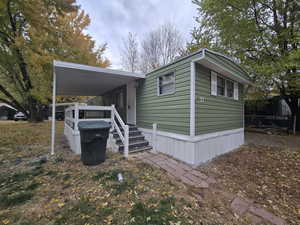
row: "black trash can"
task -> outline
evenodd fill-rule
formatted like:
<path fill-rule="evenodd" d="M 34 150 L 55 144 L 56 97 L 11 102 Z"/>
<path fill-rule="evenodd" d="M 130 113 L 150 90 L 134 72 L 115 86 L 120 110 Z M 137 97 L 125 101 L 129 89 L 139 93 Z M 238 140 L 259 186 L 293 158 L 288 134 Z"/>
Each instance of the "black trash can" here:
<path fill-rule="evenodd" d="M 81 161 L 82 161 L 84 165 L 97 165 L 105 161 L 106 157 L 106 149 L 107 141 L 109 134 L 109 130 L 111 126 L 110 124 L 104 121 L 80 121 L 78 124 L 78 128 L 80 132 L 81 142 Z"/>

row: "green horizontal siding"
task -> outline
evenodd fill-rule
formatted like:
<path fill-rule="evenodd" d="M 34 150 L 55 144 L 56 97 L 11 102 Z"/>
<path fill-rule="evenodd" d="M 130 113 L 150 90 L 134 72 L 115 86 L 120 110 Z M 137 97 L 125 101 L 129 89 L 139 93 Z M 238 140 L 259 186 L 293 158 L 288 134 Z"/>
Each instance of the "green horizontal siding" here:
<path fill-rule="evenodd" d="M 244 79 L 249 80 L 249 78 L 246 72 L 239 66 L 235 63 L 228 59 L 219 55 L 208 52 L 205 53 L 205 54 L 208 59 L 213 63 L 215 63 L 228 70 L 232 72 L 237 76 Z"/>
<path fill-rule="evenodd" d="M 210 88 L 211 83 L 210 78 L 210 70 L 203 66 L 197 64 L 196 71 L 196 119 L 196 135 L 233 129 L 239 128 L 243 127 L 243 101 L 242 97 L 243 89 L 242 85 L 239 85 L 239 101 L 232 99 L 228 98 L 219 96 L 212 96 Z M 201 97 L 204 97 L 205 103 L 200 101 Z"/>
<path fill-rule="evenodd" d="M 192 60 L 201 56 L 201 52 L 197 54 L 174 63 L 157 70 L 146 75 L 145 80 L 141 82 L 137 90 L 137 125 L 142 128 L 152 129 L 152 124 L 157 122 L 159 130 L 169 132 L 187 135 L 189 135 L 190 127 L 190 81 L 191 73 L 190 69 Z M 175 72 L 175 93 L 161 96 L 157 96 L 157 77 L 168 72 Z"/>
<path fill-rule="evenodd" d="M 190 125 L 190 93 L 191 61 L 201 56 L 201 52 L 189 57 L 188 57 L 154 71 L 147 74 L 145 79 L 142 81 L 137 89 L 137 124 L 139 127 L 152 129 L 152 123 L 157 123 L 159 130 L 175 133 L 189 135 Z M 196 135 L 244 127 L 243 126 L 243 101 L 241 97 L 238 101 L 229 98 L 212 96 L 210 94 L 210 70 L 197 64 L 196 73 Z M 176 90 L 174 94 L 161 96 L 157 96 L 157 77 L 168 72 L 175 72 Z M 215 63 L 224 68 L 230 71 L 237 76 L 244 79 L 249 79 L 247 75 L 238 65 L 227 59 L 214 53 L 206 52 L 206 56 L 209 61 Z M 242 85 L 239 85 L 240 95 L 242 97 Z M 200 102 L 200 97 L 205 97 L 205 102 Z"/>

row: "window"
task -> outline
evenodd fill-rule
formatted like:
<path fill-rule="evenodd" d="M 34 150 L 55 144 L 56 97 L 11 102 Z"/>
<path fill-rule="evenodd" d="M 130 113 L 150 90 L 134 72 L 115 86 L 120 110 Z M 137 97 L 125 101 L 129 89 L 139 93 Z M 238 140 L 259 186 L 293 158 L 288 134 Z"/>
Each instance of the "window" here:
<path fill-rule="evenodd" d="M 218 76 L 217 79 L 217 95 L 221 96 L 225 96 L 225 79 L 222 79 L 224 78 Z"/>
<path fill-rule="evenodd" d="M 175 92 L 175 75 L 174 73 L 170 73 L 158 77 L 158 95 L 160 95 L 171 94 Z"/>
<path fill-rule="evenodd" d="M 234 83 L 232 81 L 228 80 L 226 80 L 226 89 L 227 97 L 232 98 L 233 98 L 234 94 Z"/>
<path fill-rule="evenodd" d="M 234 99 L 235 100 L 239 100 L 239 86 L 237 82 L 227 79 L 217 73 L 213 71 L 211 71 L 211 95 L 216 96 L 222 96 Z"/>

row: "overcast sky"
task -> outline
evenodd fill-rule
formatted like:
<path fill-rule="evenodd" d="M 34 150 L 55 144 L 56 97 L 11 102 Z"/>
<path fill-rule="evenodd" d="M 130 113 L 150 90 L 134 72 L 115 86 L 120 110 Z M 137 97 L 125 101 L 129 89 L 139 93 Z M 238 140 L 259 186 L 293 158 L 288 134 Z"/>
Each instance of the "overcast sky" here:
<path fill-rule="evenodd" d="M 112 68 L 119 69 L 121 68 L 120 61 L 120 49 L 122 45 L 122 40 L 127 37 L 128 32 L 135 33 L 138 37 L 138 39 L 143 39 L 143 36 L 148 32 L 158 27 L 159 25 L 170 22 L 174 24 L 186 40 L 190 40 L 190 33 L 195 24 L 196 8 L 194 4 L 192 4 L 191 0 L 77 0 L 83 10 L 88 13 L 91 19 L 91 23 L 87 31 L 93 38 L 97 44 L 106 43 L 108 44 L 108 49 L 106 52 L 106 56 L 112 63 Z"/>

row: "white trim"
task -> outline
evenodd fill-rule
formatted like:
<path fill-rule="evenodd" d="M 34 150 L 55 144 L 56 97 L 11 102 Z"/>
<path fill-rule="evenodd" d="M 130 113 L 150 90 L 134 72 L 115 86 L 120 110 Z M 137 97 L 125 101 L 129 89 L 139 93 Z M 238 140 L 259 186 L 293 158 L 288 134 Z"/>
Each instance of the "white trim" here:
<path fill-rule="evenodd" d="M 51 155 L 54 155 L 55 139 L 55 129 L 56 113 L 56 82 L 56 74 L 54 68 L 53 69 L 53 82 L 52 105 L 52 120 L 51 137 Z"/>
<path fill-rule="evenodd" d="M 130 124 L 136 124 L 136 90 L 135 81 L 131 82 L 126 84 L 126 111 L 127 123 Z M 133 121 L 131 121 L 130 115 L 133 111 L 133 115 L 134 113 Z M 133 105 L 129 103 L 133 100 Z M 132 99 L 131 99 L 132 97 L 134 98 Z M 133 94 L 134 96 L 132 96 Z M 129 108 L 130 106 L 130 110 Z M 130 94 L 130 97 L 129 96 Z"/>
<path fill-rule="evenodd" d="M 234 82 L 234 91 L 233 96 L 234 100 L 239 100 L 239 86 L 237 82 Z"/>
<path fill-rule="evenodd" d="M 153 126 L 152 131 L 152 148 L 153 152 L 156 152 L 157 150 L 157 144 L 156 146 L 157 140 L 157 123 L 155 123 L 151 126 Z"/>
<path fill-rule="evenodd" d="M 204 140 L 211 139 L 217 137 L 229 135 L 237 133 L 244 132 L 244 128 L 240 128 L 236 129 L 228 130 L 217 132 L 211 133 L 195 136 L 195 137 L 192 141 L 192 142 L 196 142 Z"/>
<path fill-rule="evenodd" d="M 176 139 L 186 141 L 193 142 L 197 142 L 203 140 L 205 140 L 221 136 L 224 136 L 236 133 L 239 133 L 244 131 L 244 128 L 240 128 L 236 129 L 228 130 L 216 132 L 200 135 L 192 137 L 187 135 L 178 134 L 169 132 L 161 131 L 157 130 L 155 134 L 159 135 Z M 138 129 L 143 132 L 152 134 L 154 130 L 150 129 L 142 128 L 139 127 Z"/>
<path fill-rule="evenodd" d="M 195 136 L 195 120 L 196 112 L 195 114 L 196 100 L 196 62 L 202 60 L 204 57 L 205 59 L 205 52 L 203 49 L 201 57 L 195 59 L 191 61 L 191 68 L 190 87 L 190 136 L 193 137 Z"/>
<path fill-rule="evenodd" d="M 168 132 L 162 131 L 157 130 L 156 133 L 158 135 L 164 136 L 180 140 L 184 140 L 187 141 L 191 140 L 191 137 L 189 135 L 185 135 Z M 138 127 L 139 130 L 143 132 L 152 134 L 152 129 L 150 129 L 142 128 Z"/>
<path fill-rule="evenodd" d="M 217 96 L 217 73 L 215 71 L 211 70 L 210 78 L 211 80 L 211 95 L 213 96 Z"/>
<path fill-rule="evenodd" d="M 71 63 L 67 62 L 59 61 L 54 60 L 54 64 L 53 62 L 54 67 L 58 67 L 74 69 L 90 71 L 98 72 L 103 73 L 119 75 L 124 76 L 140 78 L 145 78 L 145 74 L 142 74 L 129 72 L 117 70 L 115 70 L 99 67 L 91 66 L 80 64 Z"/>
<path fill-rule="evenodd" d="M 77 104 L 80 110 L 92 110 L 90 111 L 97 110 L 109 111 L 111 110 L 111 106 L 97 106 L 83 105 L 76 103 L 75 105 Z"/>
<path fill-rule="evenodd" d="M 191 64 L 191 69 L 190 86 L 190 136 L 193 137 L 195 136 L 195 101 L 195 84 L 196 70 L 195 66 L 196 66 L 194 61 L 192 61 Z"/>

